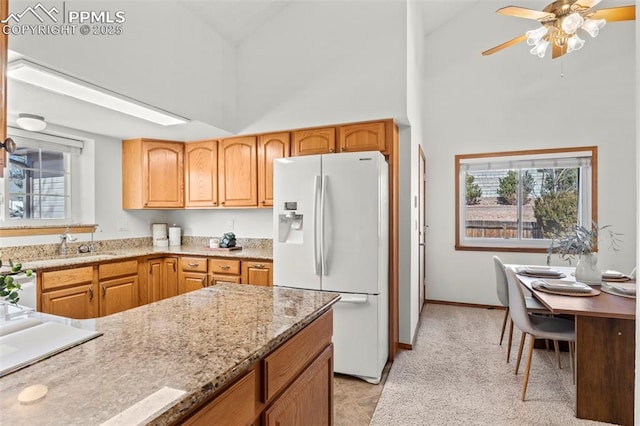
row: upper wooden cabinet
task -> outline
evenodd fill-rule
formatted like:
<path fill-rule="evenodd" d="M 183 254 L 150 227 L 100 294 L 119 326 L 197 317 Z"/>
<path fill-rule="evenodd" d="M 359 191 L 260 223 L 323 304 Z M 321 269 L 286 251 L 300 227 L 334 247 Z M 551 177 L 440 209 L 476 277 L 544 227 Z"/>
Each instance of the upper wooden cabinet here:
<path fill-rule="evenodd" d="M 194 142 L 185 144 L 185 207 L 189 208 L 208 207 L 216 207 L 218 203 L 218 181 L 217 154 L 218 142 L 215 140 L 206 140 L 208 141 Z"/>
<path fill-rule="evenodd" d="M 180 142 L 163 141 L 146 139 L 123 140 L 122 151 L 123 177 L 123 209 L 142 209 L 179 208 L 184 207 L 184 168 L 183 164 L 184 144 Z"/>
<path fill-rule="evenodd" d="M 336 130 L 333 126 L 326 128 L 322 128 L 299 130 L 292 132 L 293 144 L 292 152 L 294 156 L 332 153 L 336 151 Z"/>
<path fill-rule="evenodd" d="M 222 207 L 257 207 L 257 144 L 255 135 L 221 140 L 218 145 L 218 158 L 219 202 Z"/>
<path fill-rule="evenodd" d="M 273 160 L 290 156 L 290 132 L 282 132 L 284 133 L 267 134 L 258 136 L 258 193 L 259 207 L 273 207 Z"/>
<path fill-rule="evenodd" d="M 393 137 L 393 124 L 392 120 L 374 122 L 360 123 L 350 125 L 340 126 L 337 128 L 338 142 L 340 152 L 367 151 L 380 151 L 385 155 L 387 146 L 385 142 Z"/>

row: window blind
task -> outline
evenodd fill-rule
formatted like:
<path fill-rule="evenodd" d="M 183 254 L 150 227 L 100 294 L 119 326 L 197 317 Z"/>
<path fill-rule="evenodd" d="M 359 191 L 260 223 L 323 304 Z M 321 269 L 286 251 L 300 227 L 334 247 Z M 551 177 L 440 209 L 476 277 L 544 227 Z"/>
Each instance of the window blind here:
<path fill-rule="evenodd" d="M 8 126 L 7 131 L 8 135 L 15 141 L 18 148 L 37 148 L 45 150 L 56 151 L 80 155 L 84 146 L 84 141 L 52 135 L 41 133 L 30 132 Z"/>

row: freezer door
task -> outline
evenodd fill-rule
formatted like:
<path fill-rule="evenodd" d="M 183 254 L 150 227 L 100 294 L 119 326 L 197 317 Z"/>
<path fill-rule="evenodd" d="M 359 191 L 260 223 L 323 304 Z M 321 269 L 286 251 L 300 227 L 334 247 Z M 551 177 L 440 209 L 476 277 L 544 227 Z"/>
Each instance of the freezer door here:
<path fill-rule="evenodd" d="M 388 280 L 388 209 L 387 164 L 381 154 L 377 151 L 326 155 L 322 157 L 322 180 L 323 184 L 321 221 L 324 225 L 321 243 L 323 262 L 322 290 L 328 291 L 375 294 L 386 291 Z"/>
<path fill-rule="evenodd" d="M 319 206 L 320 186 L 320 156 L 299 156 L 301 157 L 274 159 L 274 198 L 273 217 L 274 231 L 273 254 L 273 281 L 275 286 L 280 286 L 319 290 L 321 286 L 319 249 L 314 234 L 318 234 L 318 212 L 313 208 Z"/>
<path fill-rule="evenodd" d="M 341 300 L 333 306 L 334 314 L 334 331 L 333 335 L 334 349 L 334 372 L 341 373 L 359 377 L 371 383 L 379 383 L 382 373 L 388 357 L 387 324 L 387 308 L 384 296 L 375 296 L 363 294 L 341 294 Z"/>

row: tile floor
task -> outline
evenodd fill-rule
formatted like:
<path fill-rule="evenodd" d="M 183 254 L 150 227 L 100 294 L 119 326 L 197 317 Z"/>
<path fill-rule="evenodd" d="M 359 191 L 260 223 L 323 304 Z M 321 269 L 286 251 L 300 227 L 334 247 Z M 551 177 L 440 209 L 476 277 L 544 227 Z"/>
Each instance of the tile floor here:
<path fill-rule="evenodd" d="M 384 370 L 380 384 L 376 385 L 369 384 L 363 380 L 340 374 L 334 374 L 334 426 L 364 426 L 369 425 L 379 398 L 390 369 L 391 364 L 387 364 Z"/>

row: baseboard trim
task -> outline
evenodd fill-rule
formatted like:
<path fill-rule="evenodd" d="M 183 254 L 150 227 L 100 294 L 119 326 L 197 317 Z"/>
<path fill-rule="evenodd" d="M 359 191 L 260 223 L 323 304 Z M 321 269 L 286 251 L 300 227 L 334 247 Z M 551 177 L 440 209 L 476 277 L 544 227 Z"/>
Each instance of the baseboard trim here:
<path fill-rule="evenodd" d="M 504 306 L 480 304 L 468 303 L 448 301 L 440 300 L 426 299 L 426 304 L 435 304 L 448 305 L 465 307 L 469 307 L 489 309 L 498 309 L 502 310 L 506 309 Z"/>
<path fill-rule="evenodd" d="M 413 349 L 413 345 L 412 344 L 408 344 L 400 342 L 398 344 L 398 348 L 400 349 L 407 350 L 411 350 Z"/>

